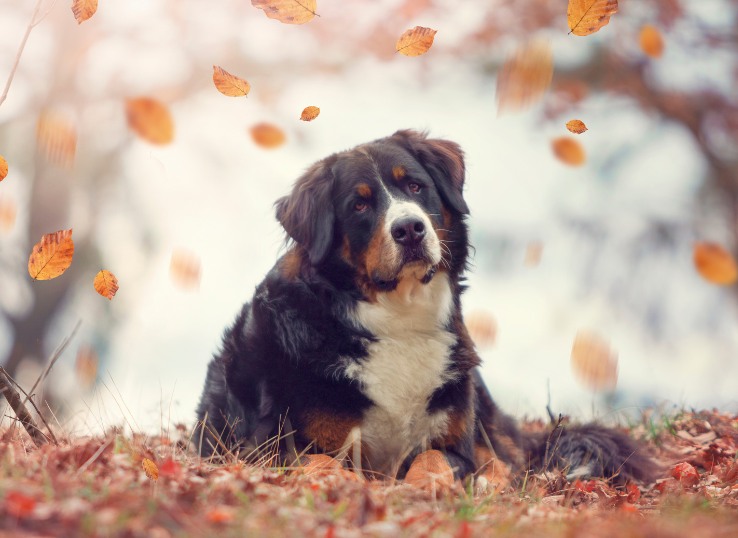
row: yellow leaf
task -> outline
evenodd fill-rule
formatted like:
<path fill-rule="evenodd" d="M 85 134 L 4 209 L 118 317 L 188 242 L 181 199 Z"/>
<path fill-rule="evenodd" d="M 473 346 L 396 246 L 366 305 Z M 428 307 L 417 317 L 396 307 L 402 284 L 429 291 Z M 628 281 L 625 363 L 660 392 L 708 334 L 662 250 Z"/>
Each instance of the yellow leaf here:
<path fill-rule="evenodd" d="M 396 44 L 396 51 L 407 56 L 418 56 L 424 54 L 429 50 L 433 43 L 435 34 L 438 32 L 434 29 L 418 26 L 406 31 L 401 35 Z"/>
<path fill-rule="evenodd" d="M 252 6 L 262 9 L 268 18 L 274 19 L 287 24 L 303 24 L 309 22 L 316 14 L 317 4 L 317 0 L 251 0 Z"/>
<path fill-rule="evenodd" d="M 72 167 L 76 156 L 77 134 L 75 126 L 70 120 L 55 112 L 43 112 L 39 117 L 37 124 L 36 138 L 39 151 L 44 155 L 48 162 L 68 168 Z"/>
<path fill-rule="evenodd" d="M 718 244 L 710 242 L 698 242 L 694 244 L 693 255 L 694 264 L 697 270 L 703 278 L 712 283 L 720 285 L 730 285 L 738 282 L 738 265 L 734 259 L 728 251 Z"/>
<path fill-rule="evenodd" d="M 167 107 L 160 102 L 151 98 L 144 97 L 127 100 L 125 104 L 127 119 L 129 126 L 138 136 L 147 141 L 152 143 L 161 145 L 170 143 L 173 139 L 174 135 L 174 125 L 172 117 Z"/>
<path fill-rule="evenodd" d="M 320 112 L 320 108 L 315 106 L 308 106 L 302 111 L 300 119 L 303 121 L 311 121 L 318 116 Z"/>
<path fill-rule="evenodd" d="M 43 235 L 40 241 L 33 248 L 28 263 L 28 271 L 31 277 L 35 280 L 47 280 L 55 278 L 61 275 L 71 265 L 74 252 L 74 244 L 72 238 L 72 229 L 67 230 L 61 230 L 54 233 Z"/>
<path fill-rule="evenodd" d="M 152 480 L 156 481 L 159 477 L 159 471 L 157 465 L 153 461 L 148 458 L 142 458 L 142 466 L 144 470 L 147 477 Z"/>
<path fill-rule="evenodd" d="M 16 204 L 11 200 L 0 196 L 0 231 L 5 232 L 11 231 L 16 221 L 17 209 Z"/>
<path fill-rule="evenodd" d="M 250 85 L 247 81 L 228 72 L 218 66 L 213 65 L 213 82 L 218 91 L 224 95 L 236 97 L 239 96 L 247 96 L 250 90 Z"/>
<path fill-rule="evenodd" d="M 497 324 L 495 318 L 487 312 L 483 311 L 474 311 L 464 316 L 464 322 L 468 332 L 474 343 L 480 347 L 492 345 L 495 341 L 497 332 Z"/>
<path fill-rule="evenodd" d="M 571 366 L 575 375 L 582 384 L 595 391 L 608 391 L 614 389 L 617 383 L 618 375 L 618 361 L 617 354 L 612 350 L 607 342 L 594 332 L 579 331 L 575 338 L 571 353 Z"/>
<path fill-rule="evenodd" d="M 553 75 L 553 56 L 549 44 L 539 40 L 534 40 L 526 43 L 517 50 L 514 55 L 507 59 L 498 75 L 496 95 L 499 112 L 523 110 L 541 99 L 551 83 Z"/>
<path fill-rule="evenodd" d="M 551 142 L 553 151 L 556 157 L 562 162 L 571 166 L 581 166 L 586 160 L 586 154 L 582 145 L 576 140 L 570 137 L 565 136 L 556 138 Z"/>
<path fill-rule="evenodd" d="M 72 9 L 75 18 L 79 25 L 93 16 L 97 10 L 98 6 L 98 0 L 73 0 Z"/>
<path fill-rule="evenodd" d="M 99 362 L 97 353 L 91 346 L 86 345 L 79 347 L 75 362 L 75 370 L 78 381 L 83 387 L 89 389 L 93 386 L 97 377 L 98 366 Z"/>
<path fill-rule="evenodd" d="M 641 28 L 639 36 L 640 47 L 645 54 L 653 58 L 658 58 L 662 56 L 664 49 L 664 40 L 659 30 L 655 27 L 651 25 L 646 25 Z"/>
<path fill-rule="evenodd" d="M 580 134 L 588 130 L 585 124 L 580 120 L 574 119 L 566 123 L 566 128 L 571 132 L 575 134 Z"/>
<path fill-rule="evenodd" d="M 112 300 L 119 288 L 117 279 L 114 274 L 106 270 L 100 270 L 97 274 L 94 280 L 93 285 L 96 291 L 102 296 Z"/>
<path fill-rule="evenodd" d="M 618 0 L 569 0 L 567 12 L 567 17 L 570 33 L 580 36 L 585 36 L 596 32 L 601 28 L 609 23 L 610 17 L 618 11 Z"/>
<path fill-rule="evenodd" d="M 201 276 L 201 264 L 199 256 L 193 253 L 183 249 L 177 249 L 172 254 L 170 262 L 170 276 L 175 284 L 182 289 L 191 290 L 199 288 Z"/>
<path fill-rule="evenodd" d="M 285 142 L 286 137 L 283 131 L 278 127 L 269 123 L 260 123 L 251 127 L 250 131 L 252 138 L 256 144 L 264 148 L 271 149 L 281 146 Z"/>
<path fill-rule="evenodd" d="M 6 160 L 3 156 L 0 155 L 0 181 L 4 180 L 8 173 L 8 164 Z"/>

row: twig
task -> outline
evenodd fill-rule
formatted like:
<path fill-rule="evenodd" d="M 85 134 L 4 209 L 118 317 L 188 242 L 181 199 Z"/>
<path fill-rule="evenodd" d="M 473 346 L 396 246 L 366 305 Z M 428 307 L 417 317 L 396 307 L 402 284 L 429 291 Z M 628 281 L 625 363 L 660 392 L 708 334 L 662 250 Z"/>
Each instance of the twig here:
<path fill-rule="evenodd" d="M 563 420 L 563 415 L 559 413 L 558 419 L 554 427 L 550 432 L 546 441 L 544 458 L 543 463 L 543 472 L 547 471 L 550 464 L 553 458 L 553 451 L 551 451 L 551 441 L 553 436 L 560 427 Z"/>
<path fill-rule="evenodd" d="M 54 444 L 58 446 L 58 441 L 55 436 L 51 428 L 41 412 L 33 400 L 24 390 L 20 385 L 7 371 L 3 371 L 6 377 L 25 397 L 22 403 L 24 405 L 28 402 L 30 402 L 36 412 L 38 417 L 42 422 L 45 426 L 49 433 Z"/>
<path fill-rule="evenodd" d="M 550 424 L 552 425 L 556 423 L 556 419 L 551 409 L 551 400 L 550 381 L 550 377 L 547 381 L 547 401 L 546 410 L 550 420 Z"/>
<path fill-rule="evenodd" d="M 0 95 L 0 105 L 2 105 L 6 99 L 13 79 L 17 70 L 20 60 L 22 54 L 30 34 L 33 28 L 36 24 L 36 18 L 40 10 L 41 6 L 43 0 L 37 0 L 31 19 L 25 32 L 16 55 L 13 66 L 6 82 L 2 95 Z"/>
<path fill-rule="evenodd" d="M 48 442 L 46 437 L 37 426 L 35 422 L 21 400 L 20 396 L 16 390 L 12 386 L 10 381 L 6 375 L 4 368 L 0 367 L 0 392 L 3 393 L 9 404 L 33 441 L 38 448 Z"/>

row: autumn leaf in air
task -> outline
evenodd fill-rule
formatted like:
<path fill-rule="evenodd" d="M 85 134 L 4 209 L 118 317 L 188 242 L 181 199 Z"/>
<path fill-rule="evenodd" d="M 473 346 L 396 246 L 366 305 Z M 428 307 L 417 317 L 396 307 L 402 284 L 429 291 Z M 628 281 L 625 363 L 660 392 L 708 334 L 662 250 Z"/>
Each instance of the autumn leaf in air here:
<path fill-rule="evenodd" d="M 4 180 L 8 173 L 9 167 L 8 169 L 8 164 L 6 160 L 3 156 L 0 155 L 0 181 Z"/>
<path fill-rule="evenodd" d="M 106 270 L 100 270 L 97 274 L 94 280 L 93 285 L 96 291 L 102 296 L 112 300 L 119 288 L 117 279 L 114 274 Z"/>
<path fill-rule="evenodd" d="M 419 56 L 428 52 L 433 43 L 435 34 L 438 32 L 434 29 L 418 26 L 406 31 L 401 35 L 396 44 L 396 51 L 407 56 Z"/>
<path fill-rule="evenodd" d="M 571 137 L 565 136 L 553 139 L 551 143 L 554 154 L 560 161 L 571 166 L 581 166 L 586 160 L 586 154 L 582 145 L 576 140 Z"/>
<path fill-rule="evenodd" d="M 585 124 L 581 120 L 575 119 L 567 122 L 566 127 L 569 131 L 575 134 L 581 134 L 588 130 Z"/>
<path fill-rule="evenodd" d="M 214 65 L 213 68 L 213 82 L 218 91 L 224 95 L 235 97 L 248 95 L 250 89 L 250 85 L 247 81 L 228 72 L 222 68 Z"/>
<path fill-rule="evenodd" d="M 535 267 L 539 265 L 541 260 L 544 246 L 541 241 L 531 241 L 527 246 L 525 251 L 524 260 L 524 264 L 529 267 Z"/>
<path fill-rule="evenodd" d="M 127 100 L 125 105 L 128 124 L 131 129 L 140 137 L 145 140 L 152 143 L 162 145 L 172 142 L 174 135 L 174 124 L 173 119 L 169 110 L 164 104 L 154 99 L 145 97 Z"/>
<path fill-rule="evenodd" d="M 488 346 L 494 344 L 497 333 L 497 323 L 494 317 L 488 312 L 477 310 L 465 315 L 464 320 L 465 325 L 470 336 L 475 344 L 480 347 Z"/>
<path fill-rule="evenodd" d="M 278 127 L 269 123 L 263 122 L 255 125 L 250 128 L 250 133 L 254 142 L 258 145 L 264 148 L 271 149 L 281 146 L 286 141 L 286 134 Z"/>
<path fill-rule="evenodd" d="M 13 229 L 16 220 L 17 210 L 16 204 L 12 200 L 5 197 L 0 197 L 0 232 L 8 232 Z"/>
<path fill-rule="evenodd" d="M 253 6 L 263 10 L 267 17 L 288 24 L 303 24 L 308 22 L 313 19 L 316 14 L 317 4 L 317 0 L 251 0 Z"/>
<path fill-rule="evenodd" d="M 570 33 L 580 36 L 585 36 L 596 32 L 609 23 L 610 17 L 618 11 L 618 0 L 569 0 L 567 12 L 567 17 Z"/>
<path fill-rule="evenodd" d="M 693 258 L 695 267 L 701 276 L 706 280 L 712 283 L 720 285 L 730 285 L 738 281 L 738 265 L 734 259 L 728 251 L 718 244 L 709 242 L 698 242 L 694 244 L 693 253 Z"/>
<path fill-rule="evenodd" d="M 96 352 L 90 345 L 83 345 L 78 350 L 75 362 L 75 371 L 77 379 L 82 386 L 87 389 L 92 388 L 97 378 L 99 360 Z"/>
<path fill-rule="evenodd" d="M 79 24 L 91 18 L 97 10 L 98 6 L 98 0 L 73 0 L 72 9 L 75 18 Z"/>
<path fill-rule="evenodd" d="M 618 375 L 618 359 L 616 354 L 605 340 L 595 333 L 583 331 L 579 331 L 575 338 L 571 353 L 571 366 L 575 376 L 582 384 L 595 391 L 606 391 L 614 389 L 617 383 Z"/>
<path fill-rule="evenodd" d="M 639 36 L 639 43 L 642 50 L 645 54 L 653 58 L 658 58 L 662 56 L 664 49 L 664 41 L 662 35 L 658 29 L 651 25 L 646 25 L 641 28 Z"/>
<path fill-rule="evenodd" d="M 152 480 L 156 481 L 159 477 L 159 471 L 157 465 L 151 459 L 147 458 L 142 458 L 142 466 L 144 470 L 147 477 Z"/>
<path fill-rule="evenodd" d="M 311 121 L 316 118 L 320 113 L 320 108 L 315 106 L 308 106 L 302 111 L 300 119 L 307 122 Z"/>
<path fill-rule="evenodd" d="M 28 271 L 31 277 L 35 280 L 47 280 L 55 278 L 59 276 L 66 271 L 72 262 L 74 251 L 74 244 L 72 238 L 72 229 L 67 230 L 62 230 L 49 234 L 45 234 L 37 244 L 33 248 L 28 263 Z"/>
<path fill-rule="evenodd" d="M 549 45 L 546 41 L 534 40 L 523 44 L 511 57 L 506 60 L 497 77 L 496 95 L 499 113 L 522 110 L 539 101 L 550 86 L 553 76 L 553 56 Z"/>
<path fill-rule="evenodd" d="M 199 256 L 191 252 L 184 249 L 177 249 L 172 254 L 170 262 L 170 276 L 175 284 L 182 289 L 191 290 L 199 288 L 201 276 L 201 264 Z"/>
<path fill-rule="evenodd" d="M 39 152 L 44 155 L 48 162 L 67 168 L 71 168 L 76 157 L 77 137 L 76 127 L 69 119 L 55 112 L 44 112 L 39 117 L 37 124 L 36 136 Z"/>

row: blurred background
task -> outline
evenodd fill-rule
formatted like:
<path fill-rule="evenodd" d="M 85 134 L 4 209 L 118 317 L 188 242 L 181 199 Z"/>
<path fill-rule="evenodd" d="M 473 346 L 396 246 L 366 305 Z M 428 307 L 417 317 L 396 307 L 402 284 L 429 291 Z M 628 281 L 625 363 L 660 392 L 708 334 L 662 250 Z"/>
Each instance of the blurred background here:
<path fill-rule="evenodd" d="M 318 0 L 318 17 L 301 26 L 271 20 L 245 0 L 155 0 L 101 1 L 96 15 L 79 26 L 66 3 L 44 0 L 0 115 L 0 150 L 11 170 L 0 184 L 0 363 L 28 390 L 62 342 L 71 336 L 39 393 L 68 430 L 87 434 L 115 424 L 150 430 L 177 422 L 192 423 L 207 364 L 225 328 L 283 249 L 283 233 L 274 219 L 272 204 L 314 160 L 404 128 L 427 129 L 432 136 L 456 140 L 466 151 L 471 238 L 475 248 L 463 308 L 476 327 L 485 378 L 504 409 L 519 416 L 544 417 L 547 401 L 555 413 L 622 419 L 650 405 L 663 410 L 708 407 L 738 410 L 738 285 L 718 286 L 699 276 L 692 259 L 695 241 L 711 241 L 738 253 L 738 0 L 624 0 L 608 26 L 585 38 L 567 34 L 566 1 L 539 0 Z M 522 111 L 499 111 L 497 79 L 506 60 L 533 37 L 547 42 L 554 59 L 553 81 L 542 99 Z M 602 392 L 580 382 L 571 367 L 572 344 L 579 330 L 598 335 L 617 359 L 617 385 Z M 46 233 L 73 227 L 76 255 L 69 271 L 51 281 L 31 281 L 26 266 L 31 247 Z M 126 121 L 126 100 L 144 95 L 166 105 L 175 124 L 172 143 L 153 144 L 136 135 Z M 7 78 L 36 3 L 30 0 L 0 0 L 0 83 Z M 394 51 L 399 35 L 418 24 L 439 31 L 428 54 L 409 58 Z M 212 85 L 213 64 L 244 78 L 252 85 L 248 97 L 225 97 Z M 584 165 L 573 167 L 555 158 L 551 140 L 575 135 L 587 154 Z M 265 121 L 285 134 L 285 143 L 270 149 L 256 143 L 249 129 Z M 100 268 L 112 271 L 121 288 L 111 302 L 95 293 L 91 282 Z M 661 57 L 645 54 L 638 39 L 644 25 L 656 26 L 665 44 Z M 576 117 L 590 128 L 585 134 L 569 135 L 564 123 Z M 320 115 L 310 123 L 298 119 L 306 105 L 320 106 Z"/>

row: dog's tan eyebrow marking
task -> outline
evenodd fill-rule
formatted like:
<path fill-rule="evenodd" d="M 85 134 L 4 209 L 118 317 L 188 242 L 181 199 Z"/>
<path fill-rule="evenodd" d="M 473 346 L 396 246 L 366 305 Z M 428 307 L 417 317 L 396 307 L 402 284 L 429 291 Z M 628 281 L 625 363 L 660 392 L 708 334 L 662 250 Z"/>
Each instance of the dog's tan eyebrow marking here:
<path fill-rule="evenodd" d="M 392 173 L 395 180 L 398 181 L 402 180 L 406 175 L 407 171 L 404 166 L 398 165 L 397 165 L 392 168 Z"/>
<path fill-rule="evenodd" d="M 372 194 L 372 190 L 368 184 L 362 183 L 357 186 L 356 190 L 359 195 L 364 198 L 370 198 Z"/>

